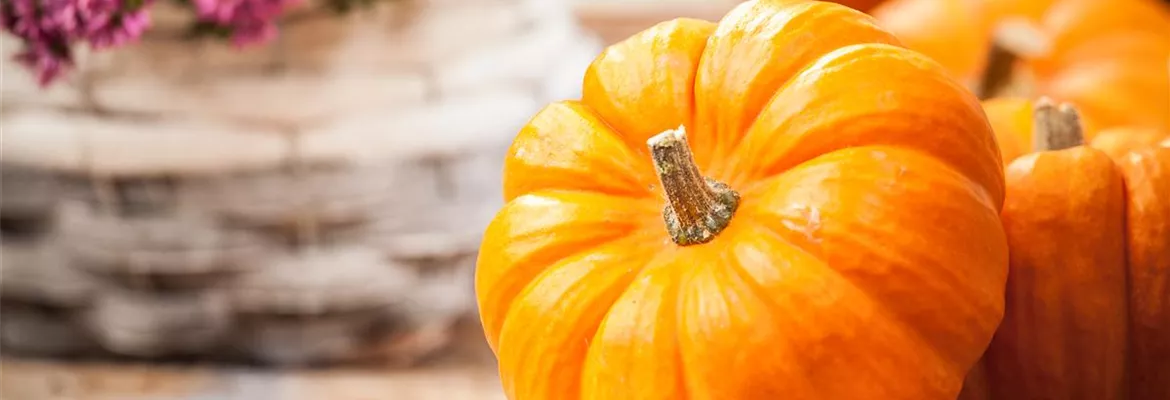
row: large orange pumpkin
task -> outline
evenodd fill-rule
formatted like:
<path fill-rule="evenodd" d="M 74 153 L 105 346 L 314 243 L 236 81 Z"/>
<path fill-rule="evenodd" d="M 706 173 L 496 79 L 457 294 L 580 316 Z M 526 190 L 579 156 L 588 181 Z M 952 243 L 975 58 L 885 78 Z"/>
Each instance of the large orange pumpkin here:
<path fill-rule="evenodd" d="M 479 255 L 476 286 L 480 315 L 508 397 L 515 400 L 638 399 L 954 399 L 968 370 L 982 353 L 1001 317 L 1008 251 L 998 215 L 1003 195 L 1003 171 L 992 133 L 976 98 L 949 77 L 936 62 L 902 47 L 866 15 L 834 3 L 798 1 L 750 1 L 736 7 L 719 24 L 686 18 L 665 22 L 606 49 L 587 70 L 581 101 L 563 101 L 543 108 L 518 134 L 506 159 L 504 189 L 507 202 L 486 231 Z"/>
<path fill-rule="evenodd" d="M 1036 126 L 1031 130 L 1039 152 L 1023 156 L 1010 164 L 1006 172 L 1007 195 L 1002 217 L 1012 251 L 1005 317 L 979 367 L 970 376 L 962 399 L 1158 400 L 1170 398 L 1170 291 L 1170 149 L 1149 147 L 1131 152 L 1115 160 L 1102 151 L 1082 145 L 1083 135 L 1075 109 L 1066 104 L 1059 107 L 1044 99 L 1036 104 Z"/>
<path fill-rule="evenodd" d="M 873 11 L 883 26 L 895 33 L 912 49 L 918 50 L 942 63 L 951 73 L 985 98 L 1012 95 L 1028 98 L 1047 96 L 1076 105 L 1082 111 L 1090 140 L 1098 130 L 1118 126 L 1132 126 L 1170 131 L 1170 72 L 1166 69 L 1170 50 L 1170 8 L 1151 0 L 890 0 Z"/>

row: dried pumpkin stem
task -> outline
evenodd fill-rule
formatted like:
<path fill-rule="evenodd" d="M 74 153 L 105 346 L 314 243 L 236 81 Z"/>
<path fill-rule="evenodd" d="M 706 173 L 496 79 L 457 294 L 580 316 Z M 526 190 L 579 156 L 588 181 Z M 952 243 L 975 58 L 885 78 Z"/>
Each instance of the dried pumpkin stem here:
<path fill-rule="evenodd" d="M 1036 101 L 1033 112 L 1033 145 L 1036 151 L 1044 151 L 1061 150 L 1079 146 L 1084 144 L 1084 134 L 1079 114 L 1075 108 L 1067 103 L 1056 104 L 1051 99 L 1043 98 Z"/>
<path fill-rule="evenodd" d="M 1026 71 L 1015 68 L 1018 60 L 1022 58 L 1030 58 L 1042 56 L 1050 51 L 1051 43 L 1045 34 L 1031 22 L 1018 18 L 1003 20 L 996 28 L 982 76 L 976 89 L 979 97 L 984 99 L 1011 95 L 1030 96 L 1030 92 L 1034 91 L 1032 79 Z"/>
<path fill-rule="evenodd" d="M 1012 71 L 1017 58 L 1013 53 L 1001 46 L 993 44 L 989 52 L 987 63 L 985 67 L 983 77 L 979 80 L 976 94 L 983 99 L 993 98 L 1006 91 L 1011 84 L 1012 78 Z"/>
<path fill-rule="evenodd" d="M 738 193 L 725 184 L 704 177 L 699 170 L 686 138 L 685 130 L 681 125 L 678 129 L 665 131 L 651 138 L 648 142 L 655 167 L 668 201 L 663 211 L 664 219 L 668 232 L 675 243 L 682 246 L 706 243 L 711 240 L 728 226 L 738 206 L 740 198 Z"/>

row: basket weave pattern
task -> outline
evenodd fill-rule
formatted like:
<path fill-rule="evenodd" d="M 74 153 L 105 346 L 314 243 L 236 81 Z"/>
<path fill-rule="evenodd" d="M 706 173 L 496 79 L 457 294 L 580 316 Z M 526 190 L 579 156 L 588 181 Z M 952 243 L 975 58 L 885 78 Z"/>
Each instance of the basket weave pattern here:
<path fill-rule="evenodd" d="M 107 354 L 136 357 L 192 356 L 283 364 L 304 364 L 371 359 L 409 364 L 447 345 L 451 325 L 474 308 L 471 279 L 478 237 L 500 203 L 499 172 L 509 139 L 540 104 L 572 96 L 598 44 L 575 26 L 567 4 L 546 0 L 418 0 L 342 17 L 305 13 L 289 20 L 276 44 L 239 53 L 218 42 L 190 41 L 166 30 L 180 18 L 160 10 L 154 31 L 141 44 L 110 53 L 86 54 L 68 83 L 39 92 L 23 72 L 5 62 L 4 108 L 3 185 L 0 213 L 4 233 L 0 341 L 7 351 L 52 355 Z"/>

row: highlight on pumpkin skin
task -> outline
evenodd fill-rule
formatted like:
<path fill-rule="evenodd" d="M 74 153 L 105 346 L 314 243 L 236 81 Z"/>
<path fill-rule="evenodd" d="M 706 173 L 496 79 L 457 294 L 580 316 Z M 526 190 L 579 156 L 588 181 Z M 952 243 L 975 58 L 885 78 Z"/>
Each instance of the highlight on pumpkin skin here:
<path fill-rule="evenodd" d="M 986 347 L 1002 315 L 1008 250 L 999 216 L 1004 194 L 1002 161 L 980 103 L 931 59 L 904 48 L 868 16 L 837 4 L 796 0 L 761 0 L 744 2 L 718 23 L 682 19 L 663 23 L 608 48 L 588 67 L 581 100 L 551 104 L 519 132 L 505 161 L 505 206 L 487 228 L 477 261 L 476 294 L 486 336 L 499 361 L 499 376 L 511 400 L 673 400 L 681 398 L 764 398 L 942 400 L 956 397 L 965 374 Z M 702 243 L 677 244 L 666 221 L 673 211 L 678 222 L 707 229 Z M 729 216 L 726 225 L 706 213 Z"/>

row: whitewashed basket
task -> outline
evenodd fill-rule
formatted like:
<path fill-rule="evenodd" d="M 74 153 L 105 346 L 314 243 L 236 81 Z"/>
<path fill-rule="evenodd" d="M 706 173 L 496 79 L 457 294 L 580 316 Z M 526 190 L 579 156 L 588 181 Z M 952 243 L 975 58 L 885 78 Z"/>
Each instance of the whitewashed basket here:
<path fill-rule="evenodd" d="M 4 186 L 0 220 L 6 221 L 5 242 L 7 272 L 30 278 L 8 282 L 1 303 L 25 318 L 5 320 L 0 342 L 9 350 L 47 354 L 110 353 L 136 357 L 209 356 L 284 364 L 302 364 L 361 359 L 385 359 L 409 363 L 446 345 L 447 327 L 474 309 L 471 276 L 480 233 L 502 201 L 499 185 L 503 154 L 516 131 L 543 103 L 576 96 L 583 71 L 599 49 L 598 42 L 578 28 L 567 2 L 544 0 L 409 0 L 342 17 L 301 10 L 290 16 L 275 44 L 241 52 L 220 41 L 195 41 L 181 37 L 182 13 L 158 10 L 155 28 L 137 45 L 114 51 L 81 55 L 78 69 L 67 81 L 42 91 L 20 67 L 3 62 L 2 113 Z M 61 275 L 76 280 L 72 297 L 51 296 Z M 55 342 L 37 341 L 41 330 Z"/>
<path fill-rule="evenodd" d="M 574 12 L 583 26 L 600 37 L 604 44 L 616 43 L 659 23 L 676 18 L 691 18 L 712 21 L 718 21 L 743 0 L 575 0 L 574 5 Z"/>

